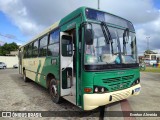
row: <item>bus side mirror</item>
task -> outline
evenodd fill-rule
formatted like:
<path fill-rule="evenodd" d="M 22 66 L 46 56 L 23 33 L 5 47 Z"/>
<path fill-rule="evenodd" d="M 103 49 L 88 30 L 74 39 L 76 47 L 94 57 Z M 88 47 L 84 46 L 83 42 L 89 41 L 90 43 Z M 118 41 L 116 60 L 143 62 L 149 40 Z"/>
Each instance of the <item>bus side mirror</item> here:
<path fill-rule="evenodd" d="M 85 32 L 85 39 L 86 45 L 93 45 L 93 41 L 94 37 L 93 30 L 91 29 L 86 29 Z"/>

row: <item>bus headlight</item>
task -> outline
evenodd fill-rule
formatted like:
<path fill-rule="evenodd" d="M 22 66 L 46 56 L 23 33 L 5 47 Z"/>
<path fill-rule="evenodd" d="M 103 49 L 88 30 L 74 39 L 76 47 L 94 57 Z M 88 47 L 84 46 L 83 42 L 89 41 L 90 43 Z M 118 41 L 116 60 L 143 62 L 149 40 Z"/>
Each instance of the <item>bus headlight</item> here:
<path fill-rule="evenodd" d="M 102 92 L 104 92 L 104 88 L 102 86 L 101 91 Z"/>
<path fill-rule="evenodd" d="M 98 92 L 98 87 L 96 87 L 94 91 L 97 92 Z"/>
<path fill-rule="evenodd" d="M 105 87 L 99 86 L 94 86 L 94 93 L 97 93 L 108 92 L 108 91 Z"/>
<path fill-rule="evenodd" d="M 140 79 L 139 78 L 133 82 L 131 86 L 133 86 L 140 83 Z"/>

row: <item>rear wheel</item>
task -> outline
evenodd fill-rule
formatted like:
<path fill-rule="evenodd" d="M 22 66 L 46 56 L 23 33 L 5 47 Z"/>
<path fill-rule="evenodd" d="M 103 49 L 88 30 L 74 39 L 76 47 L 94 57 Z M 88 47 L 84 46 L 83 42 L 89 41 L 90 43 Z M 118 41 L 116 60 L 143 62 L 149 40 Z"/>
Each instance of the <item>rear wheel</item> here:
<path fill-rule="evenodd" d="M 51 99 L 52 99 L 54 103 L 60 103 L 61 99 L 61 98 L 58 91 L 58 87 L 57 83 L 55 79 L 51 79 L 49 87 L 50 95 L 51 95 Z"/>
<path fill-rule="evenodd" d="M 23 74 L 23 78 L 24 82 L 28 82 L 29 80 L 26 76 L 26 71 L 24 69 Z"/>
<path fill-rule="evenodd" d="M 3 70 L 4 69 L 7 67 L 3 66 Z"/>

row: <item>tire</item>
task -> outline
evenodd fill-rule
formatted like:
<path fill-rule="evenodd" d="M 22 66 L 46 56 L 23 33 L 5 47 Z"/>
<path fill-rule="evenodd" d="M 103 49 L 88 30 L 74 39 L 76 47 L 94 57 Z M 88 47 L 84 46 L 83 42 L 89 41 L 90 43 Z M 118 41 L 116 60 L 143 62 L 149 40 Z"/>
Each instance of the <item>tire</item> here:
<path fill-rule="evenodd" d="M 3 69 L 6 69 L 5 65 L 4 67 L 3 65 Z"/>
<path fill-rule="evenodd" d="M 24 69 L 23 74 L 23 78 L 24 82 L 29 82 L 29 80 L 26 76 L 26 71 Z"/>
<path fill-rule="evenodd" d="M 58 104 L 59 103 L 61 102 L 61 98 L 59 94 L 58 89 L 57 83 L 55 79 L 51 79 L 49 86 L 49 93 L 50 91 L 51 98 L 53 102 Z"/>

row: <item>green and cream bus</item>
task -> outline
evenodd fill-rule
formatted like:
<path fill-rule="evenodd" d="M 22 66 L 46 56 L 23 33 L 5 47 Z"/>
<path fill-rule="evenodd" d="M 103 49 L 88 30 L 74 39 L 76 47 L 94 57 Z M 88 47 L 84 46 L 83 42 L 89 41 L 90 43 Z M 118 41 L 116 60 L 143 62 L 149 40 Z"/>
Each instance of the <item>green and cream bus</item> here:
<path fill-rule="evenodd" d="M 76 105 L 80 107 L 84 110 L 91 110 L 96 108 L 113 102 L 122 100 L 134 95 L 138 95 L 141 89 L 140 82 L 140 77 L 139 66 L 137 58 L 137 47 L 135 30 L 131 22 L 125 19 L 109 13 L 102 11 L 85 7 L 81 7 L 69 14 L 65 17 L 56 23 L 51 26 L 43 32 L 26 44 L 19 48 L 19 71 L 23 76 L 24 81 L 32 80 L 37 83 L 49 90 L 53 102 L 59 103 L 62 98 L 67 100 Z"/>

